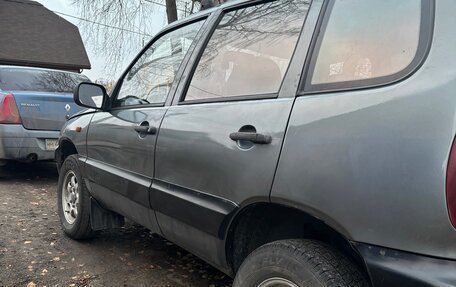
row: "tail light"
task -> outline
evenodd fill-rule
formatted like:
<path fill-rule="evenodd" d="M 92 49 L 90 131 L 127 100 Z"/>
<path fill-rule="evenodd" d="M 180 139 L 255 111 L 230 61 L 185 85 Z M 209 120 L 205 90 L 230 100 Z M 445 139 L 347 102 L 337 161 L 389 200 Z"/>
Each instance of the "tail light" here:
<path fill-rule="evenodd" d="M 0 108 L 0 123 L 3 124 L 19 124 L 21 123 L 21 119 L 19 113 L 13 94 L 5 94 L 1 103 Z"/>
<path fill-rule="evenodd" d="M 447 169 L 446 180 L 446 198 L 448 211 L 451 223 L 456 228 L 456 138 L 453 142 L 450 152 Z"/>

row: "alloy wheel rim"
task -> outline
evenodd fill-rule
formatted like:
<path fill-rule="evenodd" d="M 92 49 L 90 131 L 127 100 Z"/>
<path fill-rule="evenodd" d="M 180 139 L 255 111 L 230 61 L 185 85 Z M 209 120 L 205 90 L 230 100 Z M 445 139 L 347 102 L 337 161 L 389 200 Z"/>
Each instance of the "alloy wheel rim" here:
<path fill-rule="evenodd" d="M 62 204 L 64 216 L 68 224 L 73 224 L 76 220 L 78 215 L 79 197 L 79 186 L 77 178 L 73 171 L 68 171 L 65 177 L 63 186 L 62 187 Z"/>
<path fill-rule="evenodd" d="M 257 287 L 299 287 L 298 285 L 294 283 L 287 279 L 278 277 L 272 277 L 274 278 L 269 278 L 260 283 Z"/>

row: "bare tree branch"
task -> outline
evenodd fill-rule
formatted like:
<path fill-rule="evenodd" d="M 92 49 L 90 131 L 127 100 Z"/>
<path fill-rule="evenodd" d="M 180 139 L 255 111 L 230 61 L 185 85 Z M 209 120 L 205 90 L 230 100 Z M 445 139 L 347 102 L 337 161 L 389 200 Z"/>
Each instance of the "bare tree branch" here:
<path fill-rule="evenodd" d="M 73 5 L 78 9 L 80 17 L 91 21 L 80 21 L 80 27 L 81 31 L 88 45 L 96 56 L 101 56 L 105 58 L 105 65 L 104 69 L 107 77 L 114 77 L 123 67 L 124 59 L 131 59 L 152 37 L 156 28 L 152 26 L 154 22 L 152 18 L 156 17 L 158 8 L 162 6 L 166 7 L 167 15 L 167 19 L 169 23 L 174 21 L 181 17 L 197 12 L 201 6 L 200 0 L 99 0 L 95 1 L 91 0 L 73 0 Z M 218 2 L 224 0 L 212 0 Z"/>

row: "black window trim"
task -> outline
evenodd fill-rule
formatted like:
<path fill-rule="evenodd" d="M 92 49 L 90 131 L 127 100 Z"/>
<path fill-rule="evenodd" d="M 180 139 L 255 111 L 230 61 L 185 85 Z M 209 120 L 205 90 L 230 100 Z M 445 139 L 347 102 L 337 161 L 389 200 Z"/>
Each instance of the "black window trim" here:
<path fill-rule="evenodd" d="M 225 15 L 230 12 L 254 6 L 266 3 L 281 1 L 279 0 L 254 0 L 256 1 L 242 2 L 235 5 L 222 8 L 215 22 L 210 29 L 207 34 L 200 49 L 197 51 L 197 55 L 189 72 L 188 71 L 189 76 L 185 83 L 181 94 L 176 105 L 187 105 L 213 103 L 228 102 L 246 101 L 266 99 L 273 99 L 278 98 L 284 80 L 288 72 L 293 57 L 296 52 L 296 48 L 302 33 L 306 18 L 304 19 L 300 34 L 298 36 L 297 42 L 290 59 L 290 63 L 284 76 L 278 91 L 274 93 L 263 93 L 248 95 L 241 95 L 224 97 L 192 100 L 185 100 L 186 96 L 194 75 L 206 48 L 215 31 Z M 310 4 L 311 6 L 312 0 Z"/>
<path fill-rule="evenodd" d="M 245 95 L 233 96 L 214 98 L 201 99 L 193 100 L 182 101 L 177 104 L 179 105 L 188 105 L 197 104 L 212 103 L 229 102 L 246 101 L 253 100 L 272 99 L 276 99 L 278 96 L 278 92 L 276 93 L 263 93 L 251 95 Z"/>
<path fill-rule="evenodd" d="M 149 42 L 145 47 L 143 47 L 133 60 L 127 67 L 121 75 L 114 88 L 110 98 L 109 105 L 109 110 L 119 110 L 132 109 L 143 108 L 160 107 L 164 107 L 168 100 L 168 98 L 173 96 L 171 92 L 178 86 L 178 82 L 174 81 L 171 87 L 170 91 L 164 101 L 160 103 L 143 104 L 123 106 L 113 107 L 114 102 L 117 100 L 118 94 L 122 86 L 124 79 L 130 70 L 143 55 L 157 40 L 161 38 L 165 35 L 183 27 L 193 24 L 200 21 L 205 21 L 198 32 L 196 36 L 182 62 L 178 70 L 178 73 L 185 68 L 184 62 L 188 61 L 188 57 L 192 52 L 195 47 L 199 37 L 201 37 L 201 34 L 208 22 L 207 20 L 211 15 L 209 12 L 204 14 L 195 16 L 178 23 L 174 25 L 172 24 L 162 30 L 155 35 Z"/>
<path fill-rule="evenodd" d="M 310 57 L 306 61 L 298 92 L 298 96 L 349 91 L 376 88 L 395 84 L 404 80 L 414 74 L 424 63 L 430 51 L 433 35 L 434 28 L 435 8 L 435 0 L 421 0 L 421 18 L 419 38 L 417 50 L 415 56 L 409 65 L 400 71 L 391 75 L 384 76 L 370 79 L 318 84 L 311 84 L 312 77 L 322 42 L 330 17 L 333 8 L 336 0 L 328 0 L 324 12 L 319 21 L 316 34 L 312 40 Z"/>

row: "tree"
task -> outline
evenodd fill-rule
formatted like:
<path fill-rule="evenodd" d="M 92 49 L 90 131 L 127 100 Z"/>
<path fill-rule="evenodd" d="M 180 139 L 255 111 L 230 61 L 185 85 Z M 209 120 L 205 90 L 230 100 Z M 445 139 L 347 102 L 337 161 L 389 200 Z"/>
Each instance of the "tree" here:
<path fill-rule="evenodd" d="M 176 21 L 178 19 L 177 10 L 176 0 L 166 0 L 166 10 L 168 22 L 169 23 Z"/>
<path fill-rule="evenodd" d="M 78 24 L 85 42 L 97 56 L 101 56 L 105 58 L 105 72 L 108 77 L 114 77 L 120 70 L 125 68 L 125 59 L 130 60 L 149 41 L 158 29 L 154 23 L 153 19 L 157 14 L 157 10 L 165 5 L 168 23 L 187 16 L 198 11 L 201 7 L 201 0 L 99 0 L 95 1 L 91 0 L 73 0 L 73 4 L 77 9 L 81 18 L 86 19 Z M 161 26 L 165 25 L 167 23 L 162 23 Z"/>
<path fill-rule="evenodd" d="M 229 0 L 99 0 L 95 1 L 91 0 L 73 0 L 73 5 L 77 7 L 80 15 L 86 21 L 81 21 L 79 26 L 86 44 L 90 46 L 91 50 L 98 56 L 103 56 L 105 59 L 105 72 L 108 77 L 114 77 L 120 69 L 125 69 L 125 59 L 131 60 L 134 55 L 150 40 L 157 30 L 157 27 L 152 24 L 158 8 L 166 6 L 167 22 L 170 23 L 203 9 L 209 8 Z"/>

